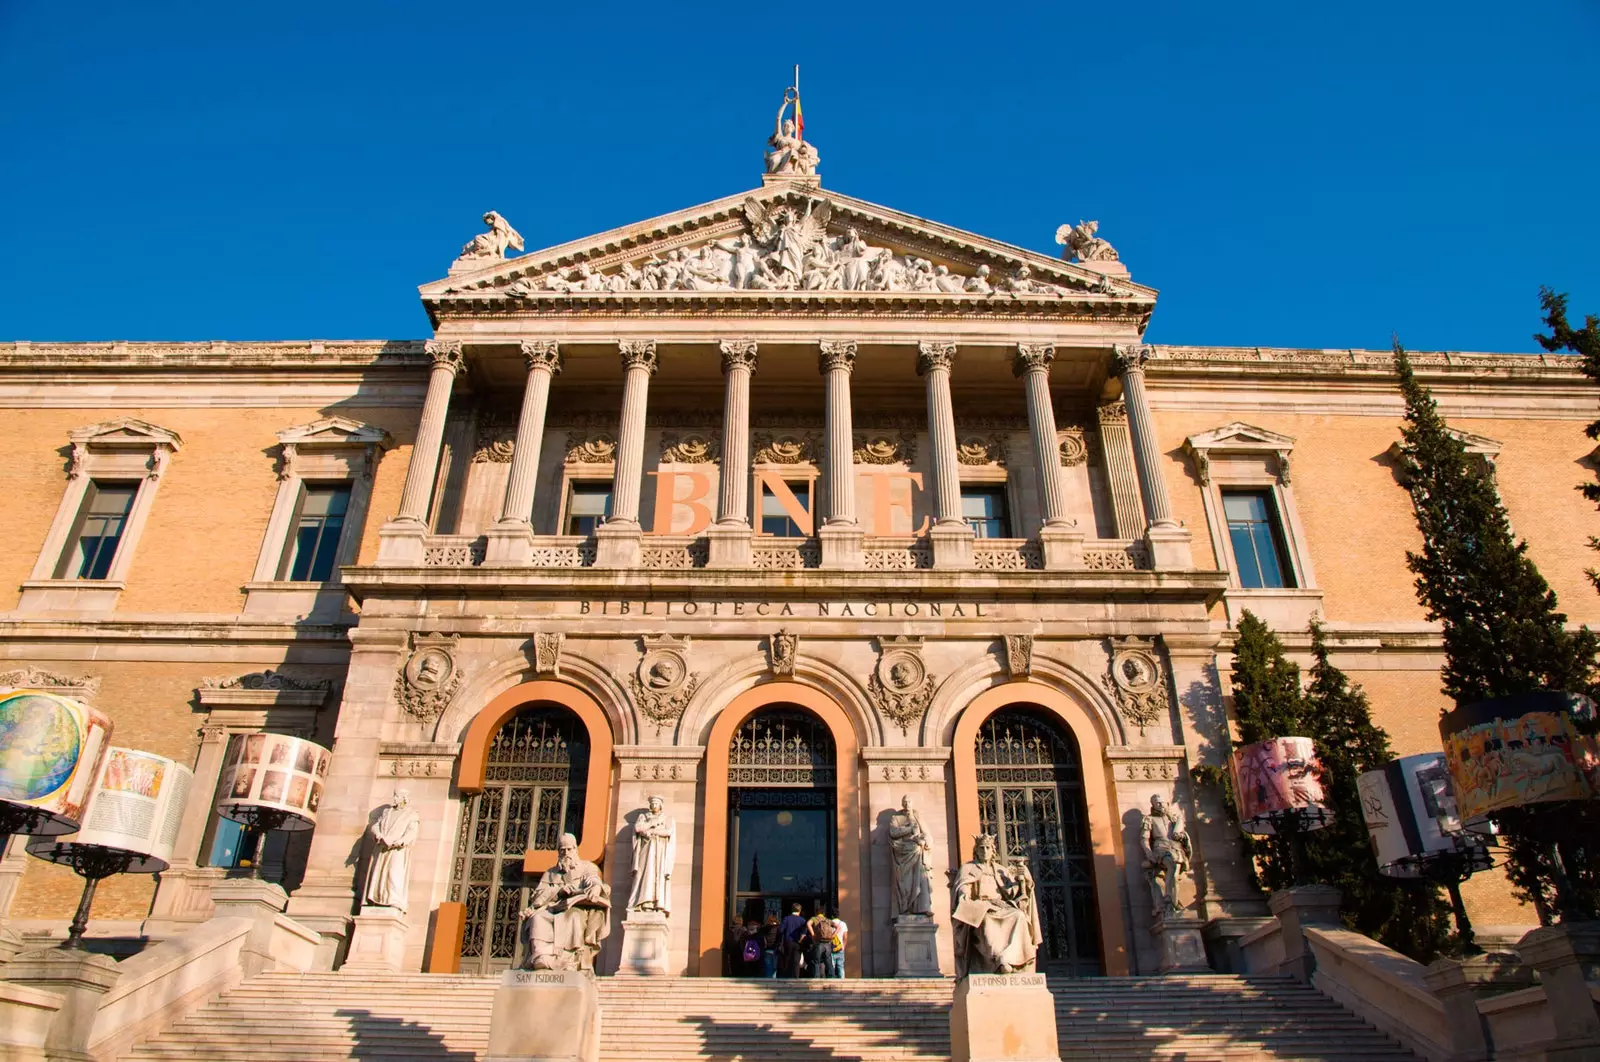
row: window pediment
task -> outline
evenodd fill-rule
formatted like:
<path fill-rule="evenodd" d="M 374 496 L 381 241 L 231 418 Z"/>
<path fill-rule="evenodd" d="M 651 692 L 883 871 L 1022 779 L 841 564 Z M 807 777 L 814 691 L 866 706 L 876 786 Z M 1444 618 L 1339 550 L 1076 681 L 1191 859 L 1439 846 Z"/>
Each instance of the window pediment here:
<path fill-rule="evenodd" d="M 1202 485 L 1210 483 L 1211 458 L 1222 455 L 1269 455 L 1276 459 L 1278 481 L 1286 486 L 1289 482 L 1290 458 L 1295 442 L 1293 437 L 1236 421 L 1215 429 L 1186 437 L 1184 449 L 1194 463 L 1197 475 Z"/>
<path fill-rule="evenodd" d="M 163 446 L 175 451 L 181 449 L 182 441 L 178 433 L 134 418 L 119 418 L 72 430 L 68 434 L 69 441 L 76 445 L 80 444 L 101 447 L 149 448 Z"/>
<path fill-rule="evenodd" d="M 1454 428 L 1446 427 L 1448 434 L 1462 443 L 1467 454 L 1478 457 L 1492 472 L 1495 461 L 1504 446 L 1502 442 L 1489 437 Z M 1397 440 L 1391 444 L 1386 452 L 1391 459 L 1398 462 L 1403 452 L 1402 443 Z"/>

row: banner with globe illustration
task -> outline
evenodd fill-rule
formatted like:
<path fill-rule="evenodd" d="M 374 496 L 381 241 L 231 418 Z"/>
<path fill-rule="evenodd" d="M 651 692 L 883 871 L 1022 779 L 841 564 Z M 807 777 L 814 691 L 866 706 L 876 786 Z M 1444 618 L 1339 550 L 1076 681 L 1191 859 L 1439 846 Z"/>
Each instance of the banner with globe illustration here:
<path fill-rule="evenodd" d="M 137 853 L 143 858 L 129 865 L 127 873 L 158 873 L 168 868 L 193 780 L 193 771 L 171 759 L 143 751 L 112 746 L 104 757 L 96 785 L 91 790 L 81 828 L 75 833 L 62 837 L 37 838 L 27 845 L 29 851 L 46 859 L 54 845 L 92 845 Z"/>
<path fill-rule="evenodd" d="M 106 714 L 77 700 L 38 690 L 17 689 L 0 692 L 0 800 L 48 814 L 48 821 L 33 832 L 46 835 L 73 832 L 81 822 L 87 800 L 108 748 L 112 725 Z"/>

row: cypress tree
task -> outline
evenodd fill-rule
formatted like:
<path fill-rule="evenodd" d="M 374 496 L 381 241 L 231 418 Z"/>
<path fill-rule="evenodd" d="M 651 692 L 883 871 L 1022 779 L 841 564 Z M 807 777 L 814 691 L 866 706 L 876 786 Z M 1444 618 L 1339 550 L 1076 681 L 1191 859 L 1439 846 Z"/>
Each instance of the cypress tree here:
<path fill-rule="evenodd" d="M 1600 382 L 1600 318 L 1588 314 L 1581 329 L 1572 328 L 1567 319 L 1568 295 L 1541 286 L 1540 299 L 1544 322 L 1550 330 L 1549 334 L 1535 334 L 1533 338 L 1547 351 L 1554 353 L 1565 351 L 1580 358 L 1580 369 L 1592 379 Z M 1600 482 L 1581 484 L 1578 488 L 1588 500 L 1600 506 Z M 1600 419 L 1587 425 L 1586 433 L 1590 439 L 1600 439 Z M 1600 589 L 1600 571 L 1592 568 L 1587 571 L 1588 578 Z M 1590 536 L 1588 541 L 1591 549 L 1600 550 L 1600 537 Z"/>
<path fill-rule="evenodd" d="M 1422 551 L 1406 554 L 1427 618 L 1441 622 L 1446 662 L 1441 672 L 1443 692 L 1460 705 L 1539 690 L 1587 691 L 1600 640 L 1588 628 L 1569 633 L 1554 593 L 1527 554 L 1526 543 L 1515 540 L 1489 471 L 1470 460 L 1461 441 L 1450 433 L 1429 390 L 1417 381 L 1407 353 L 1395 342 L 1395 365 L 1406 407 L 1401 463 L 1423 540 Z M 1549 854 L 1552 840 L 1561 843 L 1577 906 L 1569 915 L 1593 909 L 1600 878 L 1592 837 L 1597 816 L 1593 807 L 1564 807 L 1559 823 L 1537 806 L 1500 815 L 1510 857 L 1507 872 L 1520 897 L 1535 903 L 1542 921 L 1548 921 L 1559 868 Z"/>

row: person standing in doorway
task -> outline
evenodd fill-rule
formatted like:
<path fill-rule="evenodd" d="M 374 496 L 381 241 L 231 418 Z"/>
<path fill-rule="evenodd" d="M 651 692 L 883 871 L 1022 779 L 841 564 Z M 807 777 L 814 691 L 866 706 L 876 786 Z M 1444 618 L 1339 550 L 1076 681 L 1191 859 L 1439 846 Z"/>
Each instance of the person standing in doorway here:
<path fill-rule="evenodd" d="M 845 979 L 845 950 L 849 928 L 846 922 L 841 918 L 835 910 L 832 920 L 833 929 L 831 961 L 832 967 L 831 972 L 834 979 Z"/>
<path fill-rule="evenodd" d="M 776 978 L 778 973 L 779 958 L 783 936 L 780 922 L 776 914 L 769 914 L 761 930 L 761 940 L 763 967 L 762 976 L 769 979 Z"/>
<path fill-rule="evenodd" d="M 833 921 L 827 915 L 824 910 L 819 908 L 818 912 L 806 925 L 812 942 L 808 957 L 810 964 L 810 977 L 827 979 L 832 976 L 832 953 L 834 933 Z"/>
<path fill-rule="evenodd" d="M 782 920 L 780 927 L 782 938 L 780 946 L 780 969 L 782 977 L 795 978 L 800 977 L 800 968 L 808 933 L 806 921 L 802 914 L 802 906 L 798 903 L 793 903 L 789 914 Z"/>

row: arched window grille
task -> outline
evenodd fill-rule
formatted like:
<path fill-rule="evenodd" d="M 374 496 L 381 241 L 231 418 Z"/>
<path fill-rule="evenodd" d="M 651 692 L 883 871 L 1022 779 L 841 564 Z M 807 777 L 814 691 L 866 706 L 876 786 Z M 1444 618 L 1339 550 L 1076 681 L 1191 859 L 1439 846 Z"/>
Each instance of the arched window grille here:
<path fill-rule="evenodd" d="M 737 786 L 830 788 L 836 784 L 835 751 L 831 733 L 824 722 L 808 712 L 782 709 L 759 711 L 740 726 L 731 740 L 729 752 L 729 785 Z"/>

